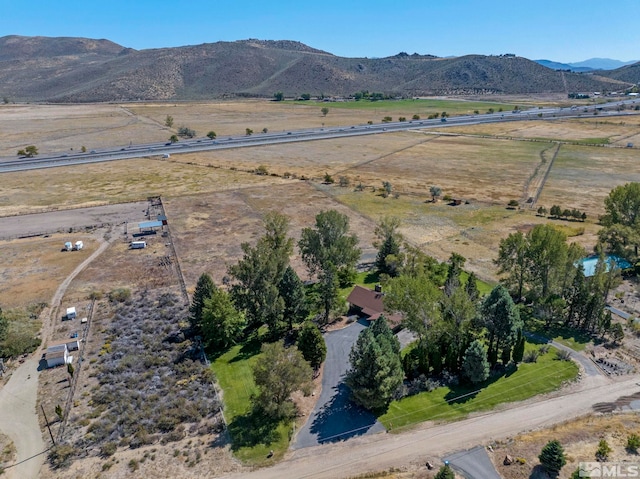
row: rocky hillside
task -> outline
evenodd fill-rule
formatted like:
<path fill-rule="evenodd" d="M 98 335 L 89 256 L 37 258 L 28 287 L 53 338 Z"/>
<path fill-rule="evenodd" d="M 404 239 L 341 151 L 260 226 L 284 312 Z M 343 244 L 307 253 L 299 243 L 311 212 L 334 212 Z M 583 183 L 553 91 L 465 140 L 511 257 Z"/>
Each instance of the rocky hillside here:
<path fill-rule="evenodd" d="M 513 94 L 576 91 L 618 90 L 627 86 L 627 80 L 615 78 L 613 70 L 608 77 L 566 72 L 557 72 L 524 58 L 511 56 L 489 56 L 471 55 L 454 58 L 438 58 L 433 56 L 401 53 L 392 57 L 376 59 L 339 57 L 294 41 L 248 40 L 136 51 L 105 40 L 8 36 L 0 38 L 0 96 L 15 101 L 83 102 L 149 100 L 195 100 L 237 96 L 271 97 L 276 90 L 291 96 L 307 93 L 344 96 L 362 90 L 409 96 L 443 94 L 496 93 Z"/>

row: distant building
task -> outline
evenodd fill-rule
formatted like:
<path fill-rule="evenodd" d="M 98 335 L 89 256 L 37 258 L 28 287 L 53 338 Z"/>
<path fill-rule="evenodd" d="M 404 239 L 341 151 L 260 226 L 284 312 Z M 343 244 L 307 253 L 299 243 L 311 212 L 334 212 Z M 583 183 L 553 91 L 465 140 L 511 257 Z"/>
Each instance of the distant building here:
<path fill-rule="evenodd" d="M 48 369 L 49 368 L 71 363 L 72 359 L 69 355 L 69 351 L 67 347 L 66 343 L 61 343 L 57 344 L 53 344 L 48 347 L 44 357 L 46 361 Z"/>
<path fill-rule="evenodd" d="M 76 316 L 76 308 L 74 307 L 70 307 L 66 309 L 66 319 L 70 320 L 75 318 Z"/>

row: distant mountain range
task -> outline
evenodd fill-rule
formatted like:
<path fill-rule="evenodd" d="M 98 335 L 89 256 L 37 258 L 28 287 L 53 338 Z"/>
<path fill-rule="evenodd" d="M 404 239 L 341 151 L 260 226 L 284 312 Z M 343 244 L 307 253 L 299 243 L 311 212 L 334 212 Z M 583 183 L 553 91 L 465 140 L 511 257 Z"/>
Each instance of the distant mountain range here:
<path fill-rule="evenodd" d="M 440 95 L 554 93 L 602 91 L 620 91 L 640 82 L 640 63 L 609 71 L 601 70 L 588 73 L 559 72 L 528 59 L 511 55 L 490 56 L 472 55 L 450 58 L 401 53 L 390 57 L 373 59 L 339 57 L 294 41 L 241 40 L 171 48 L 136 50 L 105 40 L 81 38 L 63 38 L 6 36 L 0 38 L 0 96 L 13 101 L 92 102 L 154 100 L 200 100 L 234 97 L 271 97 L 278 91 L 291 98 L 306 93 L 311 95 L 346 96 L 362 90 L 403 96 Z"/>
<path fill-rule="evenodd" d="M 636 63 L 638 62 L 636 61 L 623 62 L 618 60 L 606 58 L 592 58 L 584 61 L 571 63 L 562 63 L 549 60 L 534 60 L 535 62 L 552 69 L 557 70 L 567 70 L 575 72 L 586 72 L 596 70 L 612 70 Z"/>

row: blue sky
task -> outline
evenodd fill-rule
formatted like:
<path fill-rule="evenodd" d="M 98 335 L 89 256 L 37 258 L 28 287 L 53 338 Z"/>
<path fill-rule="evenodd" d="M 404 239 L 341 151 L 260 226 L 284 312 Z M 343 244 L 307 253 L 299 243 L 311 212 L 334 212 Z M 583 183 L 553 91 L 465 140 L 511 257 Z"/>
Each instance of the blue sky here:
<path fill-rule="evenodd" d="M 574 62 L 593 57 L 607 57 L 625 61 L 640 60 L 640 33 L 635 20 L 640 4 L 639 0 L 619 0 L 611 4 L 593 0 L 395 0 L 327 0 L 318 2 L 299 0 L 189 0 L 83 0 L 0 0 L 0 36 L 11 35 L 72 36 L 109 39 L 124 46 L 139 49 L 188 45 L 250 38 L 295 40 L 340 56 L 357 57 L 380 57 L 393 55 L 401 51 L 441 56 L 512 53 L 532 59 L 548 59 L 564 62 Z"/>

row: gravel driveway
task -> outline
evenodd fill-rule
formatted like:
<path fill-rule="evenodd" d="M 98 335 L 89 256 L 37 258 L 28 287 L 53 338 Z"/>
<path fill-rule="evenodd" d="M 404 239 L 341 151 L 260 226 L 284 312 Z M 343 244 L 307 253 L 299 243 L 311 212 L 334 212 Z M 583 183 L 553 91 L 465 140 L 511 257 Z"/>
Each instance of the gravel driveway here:
<path fill-rule="evenodd" d="M 322 391 L 317 403 L 308 420 L 298 433 L 292 448 L 299 449 L 327 443 L 346 440 L 352 437 L 386 431 L 384 427 L 372 413 L 356 405 L 349 400 L 349 388 L 342 383 L 343 377 L 349 365 L 349 353 L 359 334 L 367 325 L 358 321 L 343 329 L 326 333 L 325 338 L 327 349 L 327 354 L 322 381 Z"/>

